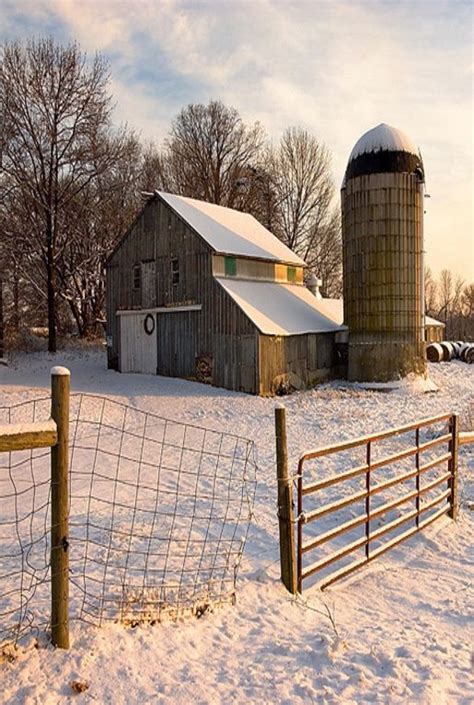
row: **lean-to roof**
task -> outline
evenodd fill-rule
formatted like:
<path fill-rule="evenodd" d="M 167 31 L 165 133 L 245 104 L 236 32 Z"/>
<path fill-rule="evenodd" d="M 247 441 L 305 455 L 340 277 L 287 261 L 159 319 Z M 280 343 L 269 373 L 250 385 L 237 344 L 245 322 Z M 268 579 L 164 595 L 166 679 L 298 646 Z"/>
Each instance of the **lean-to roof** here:
<path fill-rule="evenodd" d="M 335 322 L 329 315 L 329 308 L 326 303 L 331 300 L 317 299 L 305 286 L 272 282 L 253 281 L 224 278 L 217 278 L 218 282 L 247 316 L 263 334 L 270 335 L 287 336 L 308 333 L 325 333 L 346 330 L 344 326 Z"/>

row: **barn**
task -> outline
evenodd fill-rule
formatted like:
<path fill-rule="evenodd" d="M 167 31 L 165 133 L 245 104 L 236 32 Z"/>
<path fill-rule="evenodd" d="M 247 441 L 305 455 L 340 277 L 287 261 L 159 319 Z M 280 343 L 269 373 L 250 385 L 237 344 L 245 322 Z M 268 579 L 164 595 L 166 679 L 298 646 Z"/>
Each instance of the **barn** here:
<path fill-rule="evenodd" d="M 156 192 L 149 197 L 142 210 L 109 259 L 107 265 L 107 340 L 108 366 L 122 372 L 136 372 L 194 379 L 228 389 L 266 395 L 307 387 L 336 376 L 344 376 L 338 344 L 347 336 L 346 328 L 330 314 L 330 301 L 318 298 L 304 285 L 305 263 L 250 215 L 220 206 L 161 192 Z"/>

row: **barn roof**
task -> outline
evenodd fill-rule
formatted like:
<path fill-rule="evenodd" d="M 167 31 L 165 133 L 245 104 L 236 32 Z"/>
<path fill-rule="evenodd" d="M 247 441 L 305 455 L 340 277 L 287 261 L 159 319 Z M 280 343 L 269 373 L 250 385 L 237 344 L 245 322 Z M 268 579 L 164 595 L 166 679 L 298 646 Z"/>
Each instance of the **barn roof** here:
<path fill-rule="evenodd" d="M 338 325 L 342 325 L 344 316 L 343 305 L 343 299 L 338 299 L 322 298 L 317 301 L 319 311 L 326 316 L 336 324 Z M 445 327 L 445 324 L 429 316 L 425 316 L 425 325 L 440 327 Z"/>
<path fill-rule="evenodd" d="M 344 314 L 343 307 L 343 299 L 320 298 L 322 299 L 316 300 L 318 310 L 335 324 L 341 326 L 343 323 Z M 429 316 L 425 316 L 425 325 L 439 327 L 445 327 L 445 324 Z"/>
<path fill-rule="evenodd" d="M 228 208 L 193 199 L 157 191 L 158 195 L 218 253 L 257 258 L 302 266 L 306 265 L 304 261 L 294 253 L 251 215 Z"/>
<path fill-rule="evenodd" d="M 230 279 L 226 278 L 217 278 L 218 282 L 263 334 L 284 336 L 308 333 L 325 333 L 346 330 L 342 323 L 336 323 L 329 314 L 330 305 L 326 310 L 326 303 L 331 300 L 318 299 L 303 285 Z"/>

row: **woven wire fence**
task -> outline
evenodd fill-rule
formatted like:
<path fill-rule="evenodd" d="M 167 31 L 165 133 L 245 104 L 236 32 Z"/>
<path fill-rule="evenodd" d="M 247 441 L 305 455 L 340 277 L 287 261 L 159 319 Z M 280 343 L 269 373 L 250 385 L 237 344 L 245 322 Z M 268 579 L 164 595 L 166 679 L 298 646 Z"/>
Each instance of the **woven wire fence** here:
<path fill-rule="evenodd" d="M 237 573 L 251 519 L 256 483 L 256 452 L 254 442 L 235 435 L 177 422 L 98 396 L 72 394 L 70 414 L 70 495 L 69 520 L 70 616 L 99 626 L 106 621 L 118 621 L 130 625 L 159 622 L 165 616 L 173 618 L 187 612 L 199 615 L 218 603 L 234 602 Z M 50 596 L 50 450 L 33 450 L 0 454 L 0 646 L 16 642 L 23 636 L 48 628 Z M 27 402 L 8 409 L 0 409 L 0 423 L 25 423 L 49 418 L 50 399 Z"/>
<path fill-rule="evenodd" d="M 7 453 L 0 453 L 0 647 L 18 640 L 30 633 L 37 631 L 36 622 L 35 602 L 42 606 L 45 598 L 43 590 L 48 579 L 50 546 L 50 448 Z M 50 418 L 50 399 L 41 399 L 19 404 L 10 408 L 0 407 L 0 424 L 26 424 Z"/>

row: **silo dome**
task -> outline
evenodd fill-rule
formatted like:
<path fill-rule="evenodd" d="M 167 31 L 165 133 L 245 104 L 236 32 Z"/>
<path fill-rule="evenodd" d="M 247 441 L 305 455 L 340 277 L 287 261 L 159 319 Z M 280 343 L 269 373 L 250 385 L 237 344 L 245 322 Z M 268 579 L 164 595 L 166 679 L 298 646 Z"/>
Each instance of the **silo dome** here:
<path fill-rule="evenodd" d="M 423 180 L 423 164 L 420 151 L 410 137 L 398 129 L 385 123 L 382 123 L 363 134 L 355 144 L 350 154 L 344 180 L 344 185 L 348 179 L 357 176 L 379 173 L 417 173 L 420 179 Z"/>
<path fill-rule="evenodd" d="M 341 190 L 343 257 L 344 320 L 349 330 L 348 376 L 351 381 L 370 382 L 381 382 L 399 379 L 411 373 L 423 374 L 425 370 L 424 346 L 423 265 L 423 212 L 424 178 L 423 162 L 418 148 L 410 138 L 398 129 L 383 123 L 361 135 L 351 152 Z"/>

